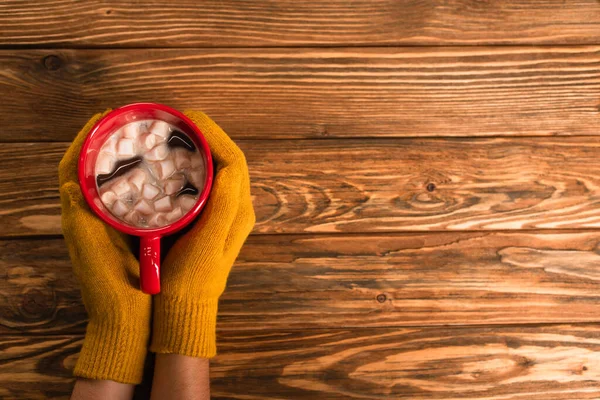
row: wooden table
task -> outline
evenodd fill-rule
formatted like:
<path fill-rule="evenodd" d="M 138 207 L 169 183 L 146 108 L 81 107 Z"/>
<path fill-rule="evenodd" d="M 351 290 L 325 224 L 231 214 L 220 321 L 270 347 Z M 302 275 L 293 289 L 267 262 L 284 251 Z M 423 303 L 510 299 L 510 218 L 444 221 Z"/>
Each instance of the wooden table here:
<path fill-rule="evenodd" d="M 73 382 L 71 374 L 85 331 L 86 315 L 61 235 L 56 166 L 74 135 L 94 112 L 136 101 L 157 101 L 179 108 L 205 110 L 236 140 L 247 155 L 258 222 L 234 268 L 219 309 L 219 354 L 212 363 L 211 376 L 214 399 L 591 399 L 600 397 L 600 68 L 600 3 L 595 0 L 483 0 L 221 1 L 7 0 L 0 2 L 0 286 L 0 399 L 68 398 Z"/>

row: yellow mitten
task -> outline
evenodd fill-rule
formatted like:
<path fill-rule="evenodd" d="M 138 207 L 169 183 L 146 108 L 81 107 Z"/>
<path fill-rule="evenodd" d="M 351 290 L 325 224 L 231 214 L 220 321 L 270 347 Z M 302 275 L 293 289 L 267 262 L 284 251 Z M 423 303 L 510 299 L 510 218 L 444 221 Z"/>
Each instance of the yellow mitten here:
<path fill-rule="evenodd" d="M 212 120 L 202 113 L 193 111 L 185 113 L 200 129 L 208 141 L 216 167 L 216 175 L 208 202 L 195 226 L 174 244 L 162 265 L 160 294 L 154 296 L 153 336 L 150 350 L 159 353 L 173 353 L 196 357 L 210 358 L 216 354 L 216 339 L 215 335 L 218 299 L 224 290 L 229 272 L 245 240 L 254 226 L 255 218 L 251 200 L 249 174 L 244 154 Z"/>
<path fill-rule="evenodd" d="M 83 128 L 67 151 L 59 165 L 59 176 L 63 232 L 73 265 L 73 269 L 81 287 L 82 296 L 89 318 L 84 343 L 74 371 L 76 376 L 94 379 L 103 379 L 126 383 L 141 383 L 150 329 L 151 305 L 151 297 L 142 293 L 139 289 L 139 264 L 129 248 L 126 237 L 104 223 L 91 211 L 82 195 L 77 176 L 77 164 L 82 145 L 89 131 L 102 115 L 97 113 Z"/>

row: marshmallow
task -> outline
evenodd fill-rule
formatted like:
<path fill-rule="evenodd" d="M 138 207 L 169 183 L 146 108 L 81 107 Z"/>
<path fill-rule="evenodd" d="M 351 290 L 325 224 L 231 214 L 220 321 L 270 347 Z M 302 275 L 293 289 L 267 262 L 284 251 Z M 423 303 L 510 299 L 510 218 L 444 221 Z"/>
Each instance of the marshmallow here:
<path fill-rule="evenodd" d="M 177 175 L 168 180 L 164 183 L 164 190 L 167 195 L 171 195 L 176 193 L 180 190 L 182 189 L 185 184 L 185 178 L 181 175 Z"/>
<path fill-rule="evenodd" d="M 112 191 L 119 197 L 123 196 L 131 190 L 131 188 L 128 182 L 125 178 L 121 178 L 121 179 L 116 180 L 111 187 Z"/>
<path fill-rule="evenodd" d="M 141 169 L 137 168 L 132 171 L 129 177 L 129 183 L 130 183 L 132 188 L 133 188 L 137 191 L 141 191 L 144 184 L 147 178 L 147 175 L 145 171 Z"/>
<path fill-rule="evenodd" d="M 173 205 L 170 197 L 169 196 L 165 196 L 155 201 L 154 206 L 155 206 L 155 210 L 160 212 L 167 211 L 172 211 L 173 207 Z"/>
<path fill-rule="evenodd" d="M 114 202 L 118 200 L 118 196 L 112 191 L 110 190 L 106 190 L 101 196 L 101 200 L 107 207 L 111 207 L 114 203 Z"/>
<path fill-rule="evenodd" d="M 125 125 L 123 128 L 123 137 L 126 138 L 131 139 L 135 139 L 138 137 L 139 133 L 139 126 L 136 122 Z"/>
<path fill-rule="evenodd" d="M 173 150 L 172 149 L 173 158 L 175 163 L 176 169 L 180 170 L 192 167 L 191 166 L 191 161 L 189 155 L 189 151 L 186 150 L 181 148 L 177 148 Z"/>
<path fill-rule="evenodd" d="M 161 227 L 167 224 L 167 220 L 164 214 L 160 213 L 158 213 L 154 215 L 148 220 L 148 225 L 154 227 Z"/>
<path fill-rule="evenodd" d="M 178 207 L 166 214 L 166 217 L 167 221 L 172 223 L 182 217 L 183 213 L 182 214 L 182 209 L 179 207 Z"/>
<path fill-rule="evenodd" d="M 151 204 L 146 201 L 146 200 L 143 199 L 138 201 L 134 207 L 134 211 L 135 210 L 141 214 L 148 215 L 153 213 L 153 209 Z"/>
<path fill-rule="evenodd" d="M 160 136 L 165 139 L 167 139 L 170 134 L 170 129 L 169 124 L 163 121 L 154 121 L 150 127 L 149 129 L 150 133 Z"/>
<path fill-rule="evenodd" d="M 119 140 L 117 144 L 117 155 L 118 157 L 123 159 L 135 156 L 134 146 L 134 142 L 130 139 L 125 138 L 120 140 Z"/>
<path fill-rule="evenodd" d="M 105 152 L 112 155 L 114 157 L 116 153 L 116 145 L 118 141 L 119 137 L 119 135 L 112 135 L 109 139 L 108 138 L 102 147 L 101 151 Z"/>
<path fill-rule="evenodd" d="M 168 156 L 169 152 L 167 147 L 166 144 L 162 144 L 156 146 L 146 153 L 145 156 L 146 159 L 152 161 L 158 161 L 163 160 Z"/>
<path fill-rule="evenodd" d="M 182 195 L 178 197 L 178 199 L 179 203 L 183 211 L 183 212 L 187 212 L 189 210 L 196 204 L 197 200 L 197 199 L 192 196 L 188 195 Z"/>
<path fill-rule="evenodd" d="M 163 180 L 170 177 L 175 171 L 175 166 L 172 160 L 168 159 L 155 164 L 154 166 L 155 175 L 158 179 Z"/>
<path fill-rule="evenodd" d="M 155 186 L 151 184 L 144 184 L 142 190 L 142 195 L 145 199 L 149 199 L 150 200 L 154 198 L 159 194 L 160 190 Z"/>
<path fill-rule="evenodd" d="M 157 138 L 159 138 L 159 136 L 153 134 L 147 133 L 142 135 L 141 135 L 139 140 L 140 144 L 140 147 L 145 151 L 152 150 L 158 142 Z"/>
<path fill-rule="evenodd" d="M 188 177 L 191 183 L 201 192 L 203 188 L 205 183 L 205 170 L 203 169 L 199 169 L 197 170 L 193 170 L 189 172 Z"/>
<path fill-rule="evenodd" d="M 140 225 L 141 219 L 141 217 L 139 213 L 133 210 L 132 210 L 123 217 L 124 220 L 132 225 Z"/>
<path fill-rule="evenodd" d="M 129 213 L 129 208 L 123 201 L 119 200 L 118 200 L 113 204 L 112 209 L 112 213 L 117 216 L 119 217 L 123 217 L 128 211 Z"/>
<path fill-rule="evenodd" d="M 95 172 L 97 174 L 108 174 L 112 172 L 114 167 L 115 160 L 112 154 L 102 151 L 98 156 L 96 163 Z"/>
<path fill-rule="evenodd" d="M 122 218 L 131 225 L 136 226 L 143 226 L 147 224 L 146 217 L 142 215 L 138 212 L 134 210 L 132 210 L 126 214 Z"/>
<path fill-rule="evenodd" d="M 204 163 L 204 158 L 202 154 L 197 151 L 190 155 L 191 165 L 192 169 L 204 168 L 205 164 Z"/>

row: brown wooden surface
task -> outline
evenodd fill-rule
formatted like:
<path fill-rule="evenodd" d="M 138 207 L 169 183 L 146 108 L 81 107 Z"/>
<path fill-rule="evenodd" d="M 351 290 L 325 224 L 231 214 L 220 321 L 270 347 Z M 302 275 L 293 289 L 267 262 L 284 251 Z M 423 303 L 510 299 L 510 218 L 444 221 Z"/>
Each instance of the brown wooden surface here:
<path fill-rule="evenodd" d="M 138 1 L 11 0 L 0 3 L 0 312 L 0 399 L 68 398 L 73 382 L 71 375 L 85 329 L 86 315 L 60 232 L 56 167 L 68 143 L 92 114 L 130 102 L 157 101 L 179 108 L 205 110 L 236 140 L 247 155 L 258 222 L 232 272 L 219 308 L 219 355 L 211 365 L 213 399 L 426 399 L 551 400 L 600 398 L 600 169 L 600 2 L 595 0 L 479 1 L 475 0 L 239 1 Z M 135 398 L 147 398 L 148 379 Z"/>
<path fill-rule="evenodd" d="M 218 399 L 397 399 L 537 399 L 541 400 L 576 399 L 594 399 L 600 397 L 600 332 L 597 326 L 564 326 L 483 328 L 395 329 L 376 329 L 272 330 L 256 333 L 228 332 L 219 334 L 219 354 L 211 363 L 212 399 Z M 68 398 L 72 385 L 70 374 L 81 345 L 81 335 L 23 337 L 7 336 L 1 337 L 0 392 L 1 398 Z"/>
<path fill-rule="evenodd" d="M 534 136 L 597 135 L 597 124 L 600 117 L 598 94 L 600 87 L 600 48 L 596 46 L 571 47 L 505 47 L 286 49 L 58 50 L 0 51 L 0 98 L 6 99 L 0 111 L 0 120 L 11 122 L 0 125 L 0 141 L 69 141 L 90 116 L 107 108 L 133 102 L 153 100 L 183 109 L 198 109 L 207 112 L 234 138 L 279 138 L 451 136 Z"/>
<path fill-rule="evenodd" d="M 242 251 L 228 281 L 228 288 L 222 298 L 219 310 L 219 329 L 239 331 L 292 328 L 433 326 L 438 325 L 493 325 L 514 323 L 600 322 L 600 233 L 482 233 L 478 232 L 398 235 L 288 235 L 251 237 Z M 0 240 L 0 263 L 7 277 L 0 282 L 0 334 L 49 334 L 80 333 L 84 331 L 86 316 L 63 239 Z"/>
<path fill-rule="evenodd" d="M 410 139 L 364 140 L 239 141 L 246 154 L 252 177 L 252 191 L 257 218 L 255 233 L 348 232 L 360 233 L 389 231 L 554 229 L 559 228 L 600 228 L 600 138 L 574 138 L 482 139 Z M 56 169 L 67 144 L 36 143 L 32 144 L 7 144 L 0 147 L 0 225 L 3 236 L 53 234 L 60 234 L 60 210 Z M 34 163 L 37 167 L 24 170 L 18 177 L 15 172 L 20 166 Z"/>
<path fill-rule="evenodd" d="M 164 2 L 152 0 L 142 2 L 106 0 L 76 1 L 43 0 L 39 1 L 11 0 L 3 5 L 0 14 L 0 46 L 123 47 L 195 47 L 316 46 L 494 44 L 598 43 L 600 36 L 600 6 L 596 0 L 496 0 L 492 1 L 462 0 L 441 1 L 437 0 L 358 0 L 349 4 L 345 0 L 315 1 L 280 0 L 276 1 L 226 0 Z"/>

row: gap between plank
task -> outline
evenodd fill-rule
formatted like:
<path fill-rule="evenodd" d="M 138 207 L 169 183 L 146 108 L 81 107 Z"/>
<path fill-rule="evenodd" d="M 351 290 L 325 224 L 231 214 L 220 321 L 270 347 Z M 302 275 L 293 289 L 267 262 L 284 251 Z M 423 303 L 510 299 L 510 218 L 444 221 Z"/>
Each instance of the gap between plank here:
<path fill-rule="evenodd" d="M 374 49 L 380 48 L 384 49 L 395 48 L 458 48 L 462 47 L 469 48 L 496 48 L 527 47 L 536 48 L 587 47 L 600 46 L 600 42 L 592 42 L 590 43 L 558 43 L 554 44 L 550 43 L 518 43 L 514 44 L 498 43 L 467 43 L 445 44 L 412 44 L 408 43 L 396 44 L 362 44 L 354 45 L 350 43 L 342 45 L 312 44 L 309 46 L 300 44 L 296 45 L 294 44 L 283 46 L 279 45 L 273 46 L 183 46 L 138 46 L 116 45 L 87 45 L 83 46 L 71 45 L 66 47 L 61 44 L 46 44 L 0 45 L 0 50 L 116 50 L 222 50 L 243 50 L 247 49 L 258 50 L 277 50 L 294 49 L 298 50 L 311 49 L 357 49 L 361 48 Z"/>

